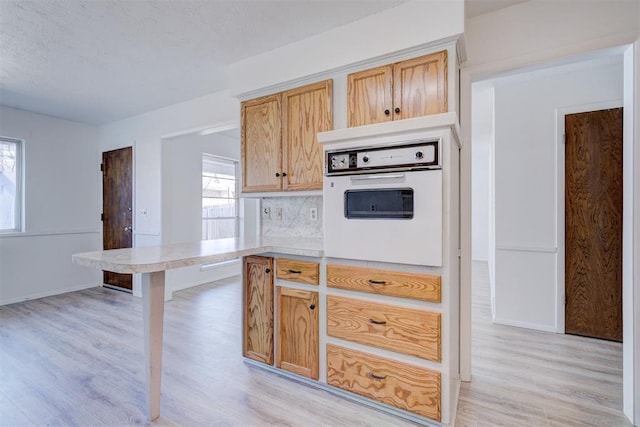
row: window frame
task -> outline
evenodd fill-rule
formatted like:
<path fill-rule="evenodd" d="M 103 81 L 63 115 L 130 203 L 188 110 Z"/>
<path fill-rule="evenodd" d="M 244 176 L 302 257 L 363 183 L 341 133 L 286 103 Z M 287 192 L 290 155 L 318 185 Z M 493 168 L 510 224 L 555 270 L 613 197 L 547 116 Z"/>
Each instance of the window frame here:
<path fill-rule="evenodd" d="M 239 164 L 238 160 L 204 152 L 202 154 L 202 162 L 204 162 L 205 158 L 210 158 L 216 161 L 229 164 L 233 166 L 234 170 L 235 193 L 235 197 L 226 199 L 230 200 L 234 200 L 235 206 L 235 216 L 201 217 L 201 227 L 204 227 L 205 221 L 218 220 L 235 220 L 234 238 L 239 237 L 240 227 L 240 197 L 239 193 L 240 189 Z M 201 207 L 204 199 L 225 199 L 221 197 L 205 197 L 203 193 L 201 193 Z M 201 180 L 205 177 L 204 170 L 201 170 Z M 201 237 L 205 237 L 203 234 Z"/>
<path fill-rule="evenodd" d="M 14 205 L 14 228 L 0 229 L 0 235 L 14 234 L 19 233 L 24 233 L 25 229 L 24 212 L 24 208 L 25 196 L 24 191 L 25 169 L 25 141 L 22 139 L 3 136 L 0 135 L 0 142 L 11 143 L 16 145 L 16 197 Z"/>

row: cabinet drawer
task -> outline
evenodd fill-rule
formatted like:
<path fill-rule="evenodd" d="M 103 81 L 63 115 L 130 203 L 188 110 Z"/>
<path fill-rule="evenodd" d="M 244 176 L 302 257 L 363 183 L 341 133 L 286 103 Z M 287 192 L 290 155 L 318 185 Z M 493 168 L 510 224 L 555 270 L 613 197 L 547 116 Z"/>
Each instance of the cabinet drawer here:
<path fill-rule="evenodd" d="M 441 276 L 407 273 L 358 267 L 335 265 L 327 265 L 327 285 L 331 287 L 401 297 L 416 299 L 433 302 L 441 302 Z"/>
<path fill-rule="evenodd" d="M 327 380 L 328 384 L 425 417 L 440 421 L 441 417 L 441 373 L 396 361 L 371 355 L 366 353 L 328 344 L 327 349 Z"/>
<path fill-rule="evenodd" d="M 277 266 L 276 277 L 280 279 L 298 282 L 307 284 L 318 285 L 319 281 L 319 264 L 313 262 L 285 259 L 279 258 L 277 261 Z"/>
<path fill-rule="evenodd" d="M 441 361 L 441 317 L 439 313 L 410 309 L 329 295 L 327 299 L 327 334 L 334 337 L 382 348 L 439 362 Z"/>

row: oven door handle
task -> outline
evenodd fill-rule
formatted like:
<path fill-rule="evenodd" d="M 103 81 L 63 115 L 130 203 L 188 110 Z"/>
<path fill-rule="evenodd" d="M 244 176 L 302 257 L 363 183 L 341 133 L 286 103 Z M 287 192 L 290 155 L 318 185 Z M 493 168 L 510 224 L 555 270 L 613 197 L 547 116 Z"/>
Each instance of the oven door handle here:
<path fill-rule="evenodd" d="M 361 175 L 351 176 L 351 181 L 362 181 L 380 179 L 396 179 L 405 177 L 405 173 L 393 173 L 389 174 L 377 174 L 373 175 L 365 174 Z"/>

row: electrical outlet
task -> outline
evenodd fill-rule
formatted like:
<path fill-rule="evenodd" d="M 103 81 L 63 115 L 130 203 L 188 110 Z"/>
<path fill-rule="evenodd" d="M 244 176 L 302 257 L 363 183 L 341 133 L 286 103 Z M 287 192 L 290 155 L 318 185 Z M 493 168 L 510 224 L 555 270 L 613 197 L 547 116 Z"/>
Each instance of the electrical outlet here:
<path fill-rule="evenodd" d="M 263 207 L 262 210 L 262 219 L 271 219 L 271 209 L 268 207 Z"/>
<path fill-rule="evenodd" d="M 283 220 L 282 219 L 282 208 L 275 208 L 274 213 L 273 219 L 279 221 Z"/>
<path fill-rule="evenodd" d="M 310 220 L 315 221 L 318 219 L 318 215 L 317 208 L 311 208 L 310 211 Z"/>

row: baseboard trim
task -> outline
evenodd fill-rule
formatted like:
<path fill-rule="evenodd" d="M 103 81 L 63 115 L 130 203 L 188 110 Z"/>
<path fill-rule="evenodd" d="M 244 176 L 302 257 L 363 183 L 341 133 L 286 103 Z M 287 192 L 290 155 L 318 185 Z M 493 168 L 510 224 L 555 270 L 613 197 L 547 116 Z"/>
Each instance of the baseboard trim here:
<path fill-rule="evenodd" d="M 85 284 L 62 289 L 53 290 L 39 293 L 36 293 L 21 297 L 13 298 L 6 300 L 0 300 L 0 306 L 12 304 L 21 302 L 43 298 L 86 289 L 101 286 L 95 282 L 90 284 Z"/>
<path fill-rule="evenodd" d="M 517 321 L 499 318 L 499 317 L 494 318 L 494 323 L 503 325 L 528 329 L 540 331 L 544 332 L 559 333 L 552 327 L 546 326 L 533 323 Z"/>

